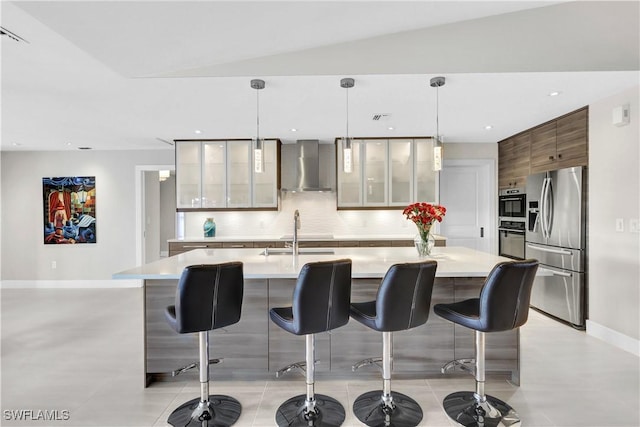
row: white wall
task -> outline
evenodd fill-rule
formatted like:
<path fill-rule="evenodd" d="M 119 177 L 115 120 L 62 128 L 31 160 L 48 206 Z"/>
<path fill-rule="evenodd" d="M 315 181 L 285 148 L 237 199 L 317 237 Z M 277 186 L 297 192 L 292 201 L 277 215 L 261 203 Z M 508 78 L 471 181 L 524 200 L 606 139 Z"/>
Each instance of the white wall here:
<path fill-rule="evenodd" d="M 587 330 L 593 329 L 596 333 L 604 331 L 614 335 L 618 333 L 636 340 L 640 340 L 640 233 L 630 233 L 629 228 L 629 219 L 640 219 L 640 151 L 639 147 L 640 123 L 639 87 L 589 105 L 589 225 L 588 229 L 589 261 L 589 320 Z M 628 126 L 617 127 L 612 124 L 612 109 L 623 104 L 630 104 L 631 120 Z M 624 232 L 616 232 L 616 218 L 624 218 Z"/>
<path fill-rule="evenodd" d="M 175 237 L 176 211 L 176 188 L 175 175 L 172 175 L 160 184 L 160 252 L 168 254 L 168 245 L 167 240 L 171 239 Z"/>
<path fill-rule="evenodd" d="M 1 183 L 2 205 L 1 225 L 2 233 L 2 280 L 45 280 L 110 279 L 112 273 L 133 267 L 136 263 L 135 216 L 135 165 L 174 163 L 174 152 L 170 149 L 143 151 L 69 151 L 47 152 L 2 152 Z M 96 176 L 96 194 L 97 244 L 60 245 L 43 245 L 43 223 L 42 178 L 50 176 Z M 51 261 L 56 261 L 57 269 L 51 269 Z"/>

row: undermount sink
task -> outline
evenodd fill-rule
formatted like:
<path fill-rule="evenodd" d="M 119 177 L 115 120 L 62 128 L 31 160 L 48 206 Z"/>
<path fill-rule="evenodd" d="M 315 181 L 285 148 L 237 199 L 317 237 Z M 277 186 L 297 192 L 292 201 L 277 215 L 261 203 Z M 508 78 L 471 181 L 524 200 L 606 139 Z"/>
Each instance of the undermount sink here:
<path fill-rule="evenodd" d="M 335 251 L 333 249 L 325 248 L 301 248 L 297 251 L 299 255 L 312 254 L 335 254 Z M 292 255 L 293 253 L 291 248 L 266 248 L 259 254 L 264 256 L 277 255 Z"/>

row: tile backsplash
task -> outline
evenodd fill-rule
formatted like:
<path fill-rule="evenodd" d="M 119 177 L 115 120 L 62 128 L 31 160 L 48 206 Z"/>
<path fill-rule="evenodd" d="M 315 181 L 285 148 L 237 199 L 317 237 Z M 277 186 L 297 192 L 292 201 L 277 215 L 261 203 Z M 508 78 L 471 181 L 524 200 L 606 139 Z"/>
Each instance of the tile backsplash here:
<path fill-rule="evenodd" d="M 282 193 L 280 211 L 189 212 L 184 214 L 184 223 L 178 226 L 178 238 L 195 238 L 203 236 L 202 226 L 207 217 L 213 217 L 216 223 L 216 236 L 221 237 L 273 236 L 290 235 L 293 231 L 293 213 L 297 208 L 300 213 L 301 223 L 300 234 L 331 234 L 337 236 L 403 236 L 412 237 L 417 233 L 414 224 L 404 218 L 400 209 L 388 210 L 336 210 L 336 193 L 322 192 L 305 192 L 301 193 Z"/>

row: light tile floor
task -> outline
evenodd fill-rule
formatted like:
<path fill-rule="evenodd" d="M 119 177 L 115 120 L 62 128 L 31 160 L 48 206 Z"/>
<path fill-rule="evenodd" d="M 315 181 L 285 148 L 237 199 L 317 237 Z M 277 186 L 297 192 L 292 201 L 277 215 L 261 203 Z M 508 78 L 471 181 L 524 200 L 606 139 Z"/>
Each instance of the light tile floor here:
<path fill-rule="evenodd" d="M 1 366 L 0 425 L 41 426 L 166 426 L 167 417 L 176 406 L 200 394 L 196 382 L 156 383 L 148 388 L 142 388 L 142 289 L 6 289 L 0 291 L 1 307 Z M 640 426 L 640 358 L 630 354 L 532 311 L 528 323 L 521 329 L 522 385 L 516 388 L 501 378 L 488 378 L 487 389 L 490 393 L 509 402 L 521 415 L 524 426 L 591 426 L 595 427 Z M 304 379 L 295 375 L 284 379 L 217 381 L 212 385 L 212 393 L 221 392 L 235 397 L 243 404 L 243 413 L 236 426 L 274 426 L 274 409 L 291 395 L 304 392 Z M 453 426 L 441 408 L 442 399 L 450 392 L 473 389 L 473 377 L 445 377 L 393 381 L 393 388 L 415 398 L 424 410 L 423 426 Z M 336 397 L 347 409 L 346 427 L 361 425 L 350 411 L 353 400 L 364 391 L 380 388 L 380 380 L 325 380 L 318 382 L 316 391 Z M 48 421 L 38 420 L 20 421 L 9 419 L 15 410 L 32 410 L 35 418 L 38 410 L 69 411 L 69 420 Z"/>

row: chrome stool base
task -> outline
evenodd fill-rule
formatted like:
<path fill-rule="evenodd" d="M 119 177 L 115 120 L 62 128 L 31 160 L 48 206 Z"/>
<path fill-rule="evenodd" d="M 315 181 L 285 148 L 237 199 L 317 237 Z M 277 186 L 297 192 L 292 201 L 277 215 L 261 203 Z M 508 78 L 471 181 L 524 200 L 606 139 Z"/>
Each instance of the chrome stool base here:
<path fill-rule="evenodd" d="M 477 394 L 470 391 L 464 392 L 457 392 L 450 394 L 444 399 L 443 404 L 445 410 L 449 417 L 460 425 L 467 427 L 505 427 L 509 426 L 518 427 L 522 424 L 518 415 L 513 408 L 503 401 L 489 395 L 485 395 L 486 401 L 480 402 Z"/>
<path fill-rule="evenodd" d="M 410 397 L 401 393 L 395 392 L 391 392 L 393 408 L 387 409 L 382 399 L 383 390 L 375 390 L 360 395 L 355 401 L 353 405 L 353 412 L 360 421 L 368 426 L 375 426 L 414 427 L 418 425 L 424 416 L 421 408 L 417 402 Z"/>
<path fill-rule="evenodd" d="M 305 404 L 307 396 L 303 395 L 294 396 L 283 403 L 278 409 L 275 417 L 277 425 L 281 427 L 285 426 L 300 427 L 316 426 L 337 427 L 344 423 L 345 417 L 345 411 L 343 406 L 334 398 L 321 394 L 315 394 L 315 413 L 307 415 L 305 412 L 306 405 Z"/>
<path fill-rule="evenodd" d="M 217 426 L 224 427 L 233 425 L 239 418 L 241 411 L 241 404 L 235 399 L 229 396 L 221 395 L 209 395 L 209 402 L 201 402 L 200 398 L 193 399 L 183 404 L 172 412 L 168 419 L 168 423 L 175 427 L 192 427 Z"/>

